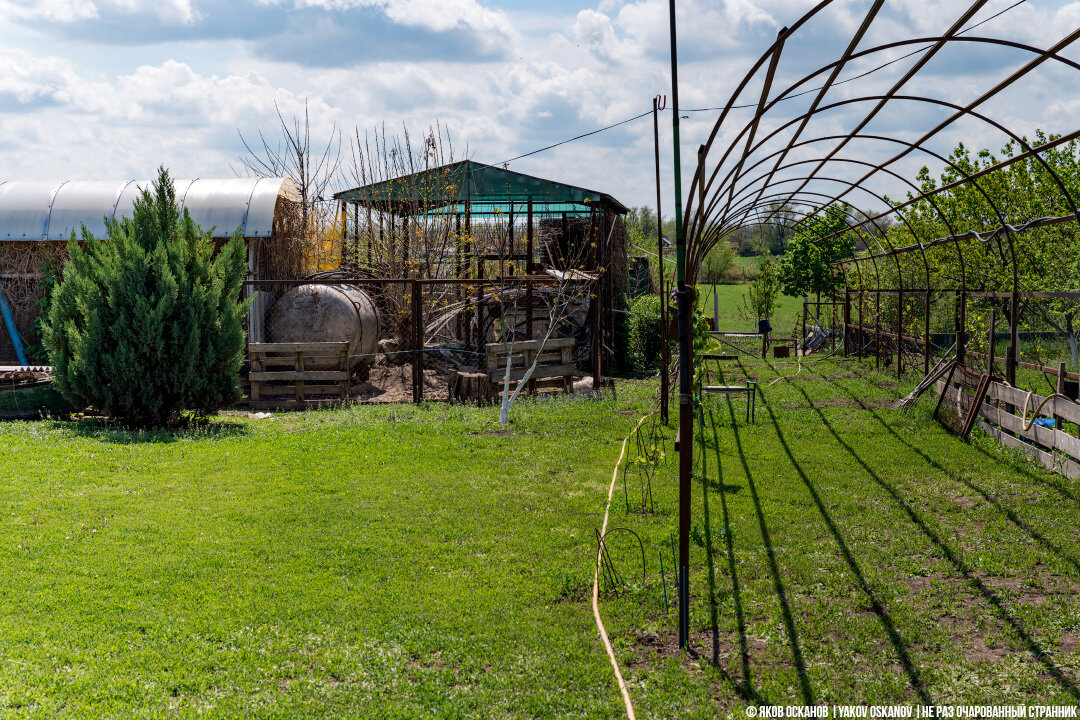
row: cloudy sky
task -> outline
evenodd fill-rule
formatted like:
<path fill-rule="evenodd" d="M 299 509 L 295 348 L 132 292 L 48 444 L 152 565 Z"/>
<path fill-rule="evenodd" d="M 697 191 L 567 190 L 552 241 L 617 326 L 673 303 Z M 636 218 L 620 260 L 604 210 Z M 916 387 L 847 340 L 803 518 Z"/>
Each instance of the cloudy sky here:
<path fill-rule="evenodd" d="M 385 124 L 390 132 L 406 124 L 415 134 L 437 119 L 450 133 L 456 153 L 494 164 L 647 111 L 655 94 L 670 93 L 667 1 L 661 0 L 0 0 L 0 180 L 145 178 L 163 163 L 178 177 L 229 177 L 243 151 L 238 135 L 275 131 L 274 103 L 289 117 L 309 106 L 314 137 L 326 139 L 335 128 L 348 136 Z M 682 106 L 693 109 L 720 106 L 781 27 L 792 23 L 813 4 L 797 0 L 679 0 Z M 643 118 L 589 138 L 513 162 L 511 168 L 608 192 L 629 205 L 654 204 L 652 124 Z M 1054 66 L 1032 76 L 986 109 L 1025 133 L 1040 127 L 1064 133 L 1079 126 L 1077 71 Z M 1024 62 L 1023 52 L 986 47 L 942 53 L 913 88 L 964 104 Z M 840 55 L 870 0 L 838 0 L 785 47 L 777 88 Z M 1080 23 L 1080 4 L 1029 0 L 971 32 L 1043 45 L 1051 45 Z M 889 0 L 863 45 L 941 33 L 968 3 L 964 1 Z M 876 130 L 915 137 L 941 114 L 912 109 L 877 122 Z M 715 111 L 690 112 L 684 123 L 684 160 L 688 165 L 718 116 Z M 837 98 L 886 86 L 917 58 L 911 58 L 835 90 Z M 1004 138 L 983 124 L 958 124 L 939 149 L 958 139 L 999 148 Z M 904 54 L 905 47 L 853 64 L 843 78 Z M 977 23 L 1014 4 L 1017 0 L 989 0 L 969 24 Z M 670 173 L 670 114 L 662 120 L 665 172 Z M 742 99 L 755 102 L 761 81 L 753 80 Z M 736 117 L 721 136 L 731 139 Z M 829 121 L 843 125 L 839 110 Z"/>

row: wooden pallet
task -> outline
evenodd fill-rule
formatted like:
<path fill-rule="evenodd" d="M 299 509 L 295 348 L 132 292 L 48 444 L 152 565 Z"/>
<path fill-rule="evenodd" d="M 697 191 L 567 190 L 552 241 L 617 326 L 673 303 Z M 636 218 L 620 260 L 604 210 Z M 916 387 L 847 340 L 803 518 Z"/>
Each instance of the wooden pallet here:
<path fill-rule="evenodd" d="M 299 408 L 348 401 L 350 386 L 350 375 L 348 353 L 349 342 L 319 342 L 315 343 L 250 343 L 248 347 L 250 363 L 249 380 L 250 386 L 249 405 L 259 408 Z"/>
<path fill-rule="evenodd" d="M 507 363 L 511 361 L 510 382 L 513 387 L 521 380 L 535 359 L 537 365 L 531 377 L 529 390 L 534 391 L 541 386 L 549 386 L 553 384 L 567 392 L 573 392 L 573 383 L 577 368 L 572 359 L 572 354 L 575 343 L 574 338 L 557 338 L 544 341 L 521 341 L 514 343 L 490 343 L 485 345 L 487 365 L 486 370 L 493 385 L 500 389 L 504 381 Z"/>

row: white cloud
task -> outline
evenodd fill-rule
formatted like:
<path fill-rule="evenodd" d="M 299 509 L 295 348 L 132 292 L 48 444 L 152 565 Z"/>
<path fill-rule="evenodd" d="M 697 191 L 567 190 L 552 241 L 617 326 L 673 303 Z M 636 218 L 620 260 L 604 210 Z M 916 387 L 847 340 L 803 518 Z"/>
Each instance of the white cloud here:
<path fill-rule="evenodd" d="M 381 10 L 391 21 L 409 27 L 418 27 L 440 32 L 456 29 L 468 29 L 479 32 L 494 32 L 511 37 L 515 32 L 504 13 L 485 7 L 475 0 L 292 0 L 292 6 L 298 8 L 317 8 L 330 11 L 342 11 L 358 8 L 372 8 Z M 288 0 L 256 0 L 259 5 L 288 5 Z"/>
<path fill-rule="evenodd" d="M 607 62 L 612 62 L 619 56 L 625 56 L 627 47 L 617 39 L 614 26 L 610 17 L 603 13 L 592 10 L 582 10 L 578 15 L 574 25 L 570 31 L 570 35 L 578 45 L 584 47 L 601 60 Z"/>
<path fill-rule="evenodd" d="M 91 0 L 0 0 L 0 15 L 10 20 L 41 20 L 64 23 L 96 18 L 98 14 L 97 5 Z"/>
<path fill-rule="evenodd" d="M 0 0 L 0 16 L 15 20 L 71 23 L 99 18 L 103 12 L 116 12 L 130 14 L 150 14 L 156 16 L 162 23 L 188 25 L 197 21 L 201 16 L 193 6 L 191 0 Z"/>
<path fill-rule="evenodd" d="M 256 0 L 275 23 L 298 8 L 334 24 L 337 13 L 363 7 L 381 16 L 379 25 L 428 44 L 453 34 L 455 43 L 490 43 L 507 51 L 484 62 L 465 62 L 459 45 L 430 59 L 358 59 L 356 67 L 312 67 L 257 55 L 259 39 L 182 41 L 148 48 L 111 49 L 83 33 L 80 45 L 60 37 L 47 51 L 0 49 L 0 157 L 7 176 L 28 178 L 146 176 L 162 161 L 181 175 L 229 175 L 228 164 L 243 152 L 235 129 L 275 131 L 275 100 L 287 117 L 303 113 L 304 98 L 309 96 L 313 136 L 326 138 L 332 128 L 369 130 L 385 122 L 391 134 L 405 123 L 416 133 L 438 118 L 450 130 L 459 156 L 467 146 L 477 160 L 496 162 L 644 112 L 655 93 L 669 93 L 667 1 L 663 0 L 599 0 L 589 9 L 537 26 L 521 22 L 522 15 L 485 7 L 480 0 Z M 811 6 L 810 0 L 680 0 L 680 90 L 683 108 L 723 105 L 737 82 L 784 25 L 789 25 Z M 646 119 L 515 163 L 515 169 L 607 191 L 628 205 L 654 202 L 651 122 Z M 110 16 L 173 12 L 171 24 L 204 13 L 204 25 L 219 19 L 210 0 L 163 0 L 154 6 L 145 0 L 0 1 L 0 15 L 15 8 L 27 27 Z M 839 0 L 786 46 L 776 88 L 837 57 L 869 0 Z M 1045 44 L 1080 22 L 1080 1 L 1069 4 L 1021 6 L 979 30 Z M 1059 131 L 1073 128 L 1076 107 L 1067 93 L 1035 95 L 1025 83 L 1025 92 L 1000 115 L 1023 129 L 1043 125 Z M 888 3 L 880 21 L 883 38 L 939 32 L 954 18 L 963 0 L 949 0 L 941 11 L 910 0 Z M 970 99 L 1005 69 L 974 67 L 913 82 L 911 87 L 960 100 Z M 682 122 L 685 170 L 692 171 L 691 149 L 704 140 L 718 115 L 695 113 Z M 894 79 L 907 64 L 902 63 L 831 92 L 831 100 Z M 851 129 L 851 116 L 836 111 L 820 118 L 817 130 Z M 670 118 L 666 113 L 661 124 L 662 159 L 669 174 Z M 748 116 L 744 110 L 724 127 L 720 137 L 730 142 Z M 970 130 L 974 144 L 1000 146 L 999 139 L 979 129 Z M 1006 0 L 992 0 L 978 17 L 986 17 L 1009 4 Z M 751 84 L 746 94 L 755 102 L 759 86 Z M 364 13 L 353 13 L 353 22 L 366 22 Z M 792 157 L 812 156 L 805 148 Z M 771 118 L 761 132 L 777 126 Z"/>
<path fill-rule="evenodd" d="M 72 64 L 64 59 L 53 57 L 39 57 L 22 50 L 11 48 L 0 48 L 0 97 L 6 96 L 21 104 L 29 105 L 39 101 L 61 102 L 66 100 L 67 89 L 78 82 L 78 76 Z"/>

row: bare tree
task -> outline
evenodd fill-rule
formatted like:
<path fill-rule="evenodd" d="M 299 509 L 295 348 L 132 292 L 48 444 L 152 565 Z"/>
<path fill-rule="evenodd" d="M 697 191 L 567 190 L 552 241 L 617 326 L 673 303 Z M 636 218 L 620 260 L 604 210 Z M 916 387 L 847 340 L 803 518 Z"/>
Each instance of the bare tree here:
<path fill-rule="evenodd" d="M 274 139 L 259 129 L 257 142 L 249 142 L 240 130 L 236 131 L 247 153 L 239 159 L 240 166 L 231 168 L 235 174 L 257 177 L 288 177 L 295 184 L 300 200 L 295 210 L 298 214 L 296 222 L 300 230 L 304 253 L 304 265 L 309 271 L 320 269 L 326 260 L 324 256 L 333 251 L 326 247 L 336 222 L 336 208 L 334 202 L 327 199 L 338 187 L 342 180 L 342 136 L 334 124 L 325 145 L 312 140 L 308 103 L 305 99 L 303 117 L 286 118 L 275 101 L 274 105 L 278 123 Z"/>
<path fill-rule="evenodd" d="M 419 144 L 415 144 L 408 128 L 403 126 L 400 134 L 387 136 L 385 125 L 373 131 L 354 130 L 346 173 L 353 185 L 365 188 L 366 195 L 354 221 L 354 230 L 344 254 L 345 266 L 376 277 L 434 279 L 464 276 L 468 269 L 467 253 L 474 243 L 460 212 L 453 206 L 460 179 L 455 166 L 455 151 L 449 132 L 436 121 L 422 136 Z M 400 288 L 386 294 L 388 319 L 402 335 L 406 335 L 411 316 L 408 295 Z M 433 313 L 461 300 L 466 289 L 456 286 L 428 285 L 426 305 Z"/>
<path fill-rule="evenodd" d="M 600 242 L 609 243 L 619 221 L 612 217 L 605 237 L 595 237 L 604 230 L 598 220 L 603 214 L 591 214 L 587 223 L 579 222 L 577 237 L 565 227 L 558 231 L 550 227 L 540 237 L 541 252 L 545 255 L 549 283 L 541 287 L 535 295 L 547 309 L 541 319 L 539 349 L 543 349 L 551 338 L 582 335 L 592 303 L 598 302 L 599 273 L 586 271 L 591 255 Z M 504 425 L 509 424 L 509 411 L 523 389 L 527 388 L 542 354 L 538 351 L 511 393 L 510 387 L 515 344 L 523 335 L 521 325 L 537 321 L 532 303 L 522 301 L 530 294 L 517 284 L 514 288 L 506 284 L 506 277 L 497 292 L 503 304 L 501 341 L 509 343 L 509 352 L 503 378 L 499 422 Z M 502 245 L 503 257 L 514 257 L 513 246 L 508 242 Z"/>

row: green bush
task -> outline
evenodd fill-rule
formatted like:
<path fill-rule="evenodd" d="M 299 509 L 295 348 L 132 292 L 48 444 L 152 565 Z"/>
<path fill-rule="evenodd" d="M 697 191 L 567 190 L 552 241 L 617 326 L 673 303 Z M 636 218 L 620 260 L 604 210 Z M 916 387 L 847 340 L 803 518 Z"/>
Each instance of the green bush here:
<path fill-rule="evenodd" d="M 54 291 L 48 320 L 43 329 L 43 340 L 54 368 L 54 385 L 75 408 L 92 407 L 128 425 L 146 427 L 178 423 L 186 410 L 202 417 L 239 400 L 238 372 L 245 352 L 244 319 L 248 302 L 240 299 L 246 269 L 245 248 L 239 230 L 216 253 L 211 235 L 202 231 L 186 211 L 179 213 L 171 178 L 161 168 L 156 182 L 135 203 L 132 217 L 107 222 L 108 241 L 98 241 L 83 227 L 81 242 L 72 235 L 62 279 Z"/>
<path fill-rule="evenodd" d="M 776 302 L 781 292 L 781 282 L 777 263 L 768 254 L 764 254 L 759 257 L 757 278 L 747 285 L 747 293 L 744 299 L 745 309 L 759 320 L 771 318 Z"/>
<path fill-rule="evenodd" d="M 703 261 L 699 278 L 700 283 L 716 284 L 728 281 L 736 261 L 735 251 L 726 243 L 722 242 L 709 251 Z"/>
<path fill-rule="evenodd" d="M 640 372 L 654 372 L 660 365 L 662 345 L 661 338 L 661 299 L 658 294 L 640 296 L 631 306 L 629 318 L 629 341 L 633 368 Z"/>

